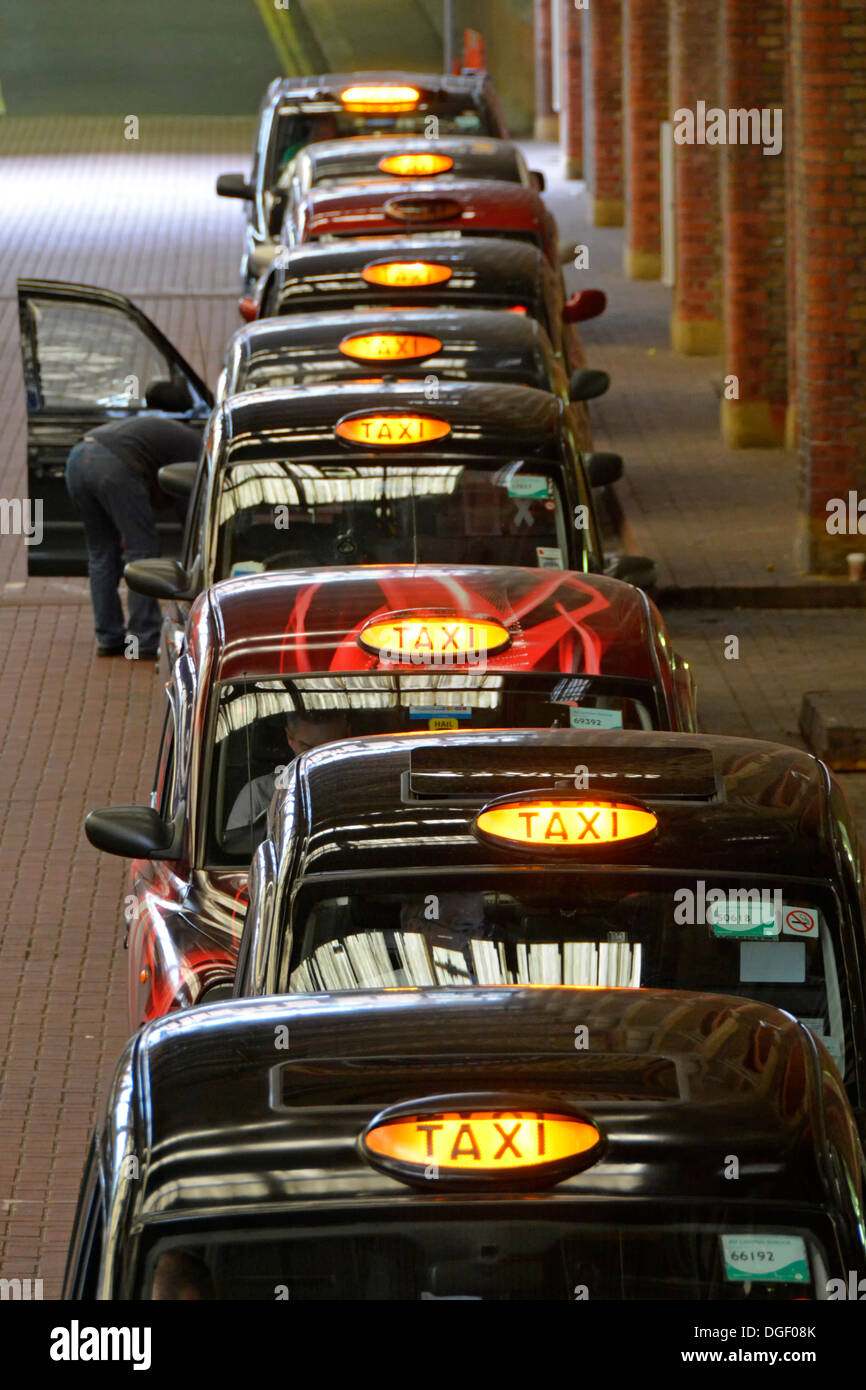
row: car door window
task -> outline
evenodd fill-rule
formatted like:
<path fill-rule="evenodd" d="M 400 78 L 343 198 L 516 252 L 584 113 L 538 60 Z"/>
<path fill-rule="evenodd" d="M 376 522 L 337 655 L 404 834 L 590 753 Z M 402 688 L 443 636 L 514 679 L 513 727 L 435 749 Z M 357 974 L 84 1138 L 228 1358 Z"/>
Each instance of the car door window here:
<path fill-rule="evenodd" d="M 33 297 L 27 301 L 36 357 L 39 365 L 40 406 L 47 410 L 95 407 L 142 407 L 146 389 L 153 381 L 168 379 L 172 374 L 171 364 L 146 334 L 122 311 L 106 306 L 55 299 L 40 299 Z"/>

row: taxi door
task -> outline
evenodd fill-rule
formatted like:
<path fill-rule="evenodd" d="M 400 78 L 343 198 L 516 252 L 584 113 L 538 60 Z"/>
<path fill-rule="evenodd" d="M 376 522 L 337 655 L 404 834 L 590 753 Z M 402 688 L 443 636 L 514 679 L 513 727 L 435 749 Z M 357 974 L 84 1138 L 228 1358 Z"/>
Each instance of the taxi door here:
<path fill-rule="evenodd" d="M 83 528 L 65 485 L 65 466 L 70 451 L 86 432 L 111 421 L 135 416 L 145 408 L 145 391 L 156 380 L 184 381 L 189 389 L 190 408 L 174 418 L 203 426 L 213 400 L 204 382 L 148 317 L 124 296 L 105 290 L 58 281 L 18 280 L 20 338 L 28 424 L 27 461 L 29 517 L 35 542 L 26 544 L 29 575 L 86 575 L 87 559 Z M 181 514 L 170 510 L 157 516 L 163 554 L 175 554 L 181 537 Z"/>

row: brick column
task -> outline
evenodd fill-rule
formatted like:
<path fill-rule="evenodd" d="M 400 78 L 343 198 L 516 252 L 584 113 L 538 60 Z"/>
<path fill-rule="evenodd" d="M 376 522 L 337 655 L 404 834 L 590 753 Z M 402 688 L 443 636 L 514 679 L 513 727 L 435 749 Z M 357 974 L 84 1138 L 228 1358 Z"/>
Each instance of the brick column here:
<path fill-rule="evenodd" d="M 621 226 L 623 222 L 622 76 L 621 18 L 622 0 L 594 0 L 587 11 L 591 43 L 590 61 L 592 117 L 590 123 L 592 147 L 591 221 L 595 226 Z"/>
<path fill-rule="evenodd" d="M 792 200 L 795 175 L 794 148 L 792 136 L 795 129 L 796 90 L 789 36 L 791 31 L 793 0 L 785 0 L 786 26 L 784 107 L 785 130 L 784 149 L 787 211 L 786 226 L 787 391 L 787 403 L 785 429 L 785 447 L 794 452 L 797 448 L 797 374 L 796 351 L 796 244 Z"/>
<path fill-rule="evenodd" d="M 750 143 L 728 143 L 721 148 L 724 231 L 723 278 L 724 287 L 725 377 L 735 376 L 721 402 L 722 433 L 732 448 L 784 444 L 787 396 L 786 203 L 784 140 L 785 0 L 728 0 L 722 18 L 722 109 L 754 114 L 740 117 L 736 133 L 742 141 L 748 132 Z"/>
<path fill-rule="evenodd" d="M 657 279 L 661 273 L 660 124 L 668 115 L 668 23 L 667 0 L 623 0 L 623 99 L 625 214 L 626 232 L 624 252 L 624 271 L 632 279 Z"/>
<path fill-rule="evenodd" d="M 723 332 L 721 302 L 720 153 L 717 146 L 696 143 L 674 145 L 676 273 L 671 331 L 672 348 L 686 354 L 717 354 L 721 349 Z M 717 0 L 670 0 L 669 59 L 669 102 L 676 132 L 678 110 L 696 111 L 699 100 L 707 108 L 718 107 L 719 86 L 718 57 L 720 8 Z"/>
<path fill-rule="evenodd" d="M 535 0 L 534 14 L 535 62 L 535 115 L 534 136 L 540 140 L 558 140 L 558 118 L 552 107 L 552 43 L 551 0 Z"/>
<path fill-rule="evenodd" d="M 581 12 L 576 7 L 573 0 L 558 0 L 562 5 L 563 62 L 560 131 L 566 178 L 580 178 L 583 173 L 583 87 L 582 64 L 582 31 Z"/>
<path fill-rule="evenodd" d="M 794 184 L 789 202 L 794 223 L 796 266 L 796 337 L 799 447 L 802 516 L 801 561 L 809 571 L 844 572 L 846 552 L 866 549 L 866 536 L 846 527 L 842 535 L 829 533 L 827 503 L 838 498 L 847 505 L 849 491 L 866 500 L 866 395 L 863 372 L 866 359 L 866 87 L 866 17 L 847 0 L 794 0 L 789 40 L 796 97 L 793 130 L 787 128 L 784 138 L 793 145 Z"/>

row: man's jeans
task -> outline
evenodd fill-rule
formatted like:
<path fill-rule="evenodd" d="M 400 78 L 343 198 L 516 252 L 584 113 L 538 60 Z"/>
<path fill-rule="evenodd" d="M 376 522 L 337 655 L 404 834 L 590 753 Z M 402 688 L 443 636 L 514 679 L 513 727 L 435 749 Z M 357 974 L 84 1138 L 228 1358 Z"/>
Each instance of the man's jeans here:
<path fill-rule="evenodd" d="M 66 467 L 67 488 L 80 514 L 84 526 L 89 562 L 89 579 L 97 642 L 100 647 L 123 647 L 125 636 L 124 616 L 117 589 L 125 562 L 158 556 L 160 547 L 147 480 L 97 441 L 84 441 L 72 449 Z M 157 600 L 129 591 L 129 632 L 138 639 L 140 648 L 154 648 L 160 643 L 161 613 Z"/>

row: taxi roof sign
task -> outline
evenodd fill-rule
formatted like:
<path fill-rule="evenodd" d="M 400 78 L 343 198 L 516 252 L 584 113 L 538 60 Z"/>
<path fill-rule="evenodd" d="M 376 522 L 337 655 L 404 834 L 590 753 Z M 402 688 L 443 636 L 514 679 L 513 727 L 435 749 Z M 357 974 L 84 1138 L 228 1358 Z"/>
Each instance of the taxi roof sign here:
<path fill-rule="evenodd" d="M 371 1164 L 408 1183 L 420 1180 L 429 1188 L 431 1179 L 495 1186 L 502 1182 L 549 1183 L 588 1166 L 600 1156 L 603 1140 L 599 1129 L 584 1116 L 534 1109 L 524 1105 L 511 1106 L 491 1096 L 457 1097 L 442 1098 L 438 1107 L 433 1100 L 396 1106 L 375 1117 L 361 1137 L 361 1150 Z"/>
<path fill-rule="evenodd" d="M 594 846 L 615 844 L 649 835 L 659 823 L 653 812 L 635 803 L 595 796 L 557 795 L 527 793 L 519 797 L 505 797 L 484 807 L 475 819 L 475 832 L 480 837 L 500 845 L 544 849 L 558 852 L 589 849 Z"/>
<path fill-rule="evenodd" d="M 365 282 L 394 288 L 413 288 L 433 285 L 445 282 L 451 278 L 453 272 L 450 266 L 435 263 L 419 261 L 393 261 L 372 263 L 362 269 L 362 277 Z"/>
<path fill-rule="evenodd" d="M 469 664 L 476 665 L 485 658 L 499 653 L 510 645 L 511 637 L 507 629 L 498 620 L 487 618 L 474 618 L 458 614 L 429 610 L 398 612 L 373 618 L 362 629 L 357 638 L 359 646 L 364 650 L 394 664 L 429 665 Z"/>
<path fill-rule="evenodd" d="M 447 421 L 431 417 L 401 412 L 378 412 L 345 417 L 336 424 L 336 434 L 347 441 L 364 446 L 391 448 L 409 447 L 438 440 L 450 434 L 451 426 Z"/>
<path fill-rule="evenodd" d="M 443 347 L 440 339 L 427 335 L 380 332 L 345 337 L 339 344 L 339 351 L 345 356 L 364 361 L 418 360 L 438 353 Z"/>
<path fill-rule="evenodd" d="M 383 172 L 399 177 L 431 177 L 452 169 L 454 165 L 453 158 L 445 154 L 419 152 L 398 154 L 383 157 L 378 164 L 378 168 Z"/>
<path fill-rule="evenodd" d="M 462 205 L 456 198 L 416 195 L 391 199 L 385 203 L 383 210 L 387 217 L 405 221 L 433 221 L 452 220 L 462 215 L 463 209 Z"/>
<path fill-rule="evenodd" d="M 348 111 L 367 112 L 400 113 L 414 110 L 420 99 L 419 89 L 406 85 L 380 84 L 378 85 L 354 85 L 343 90 L 340 95 L 341 102 Z"/>

